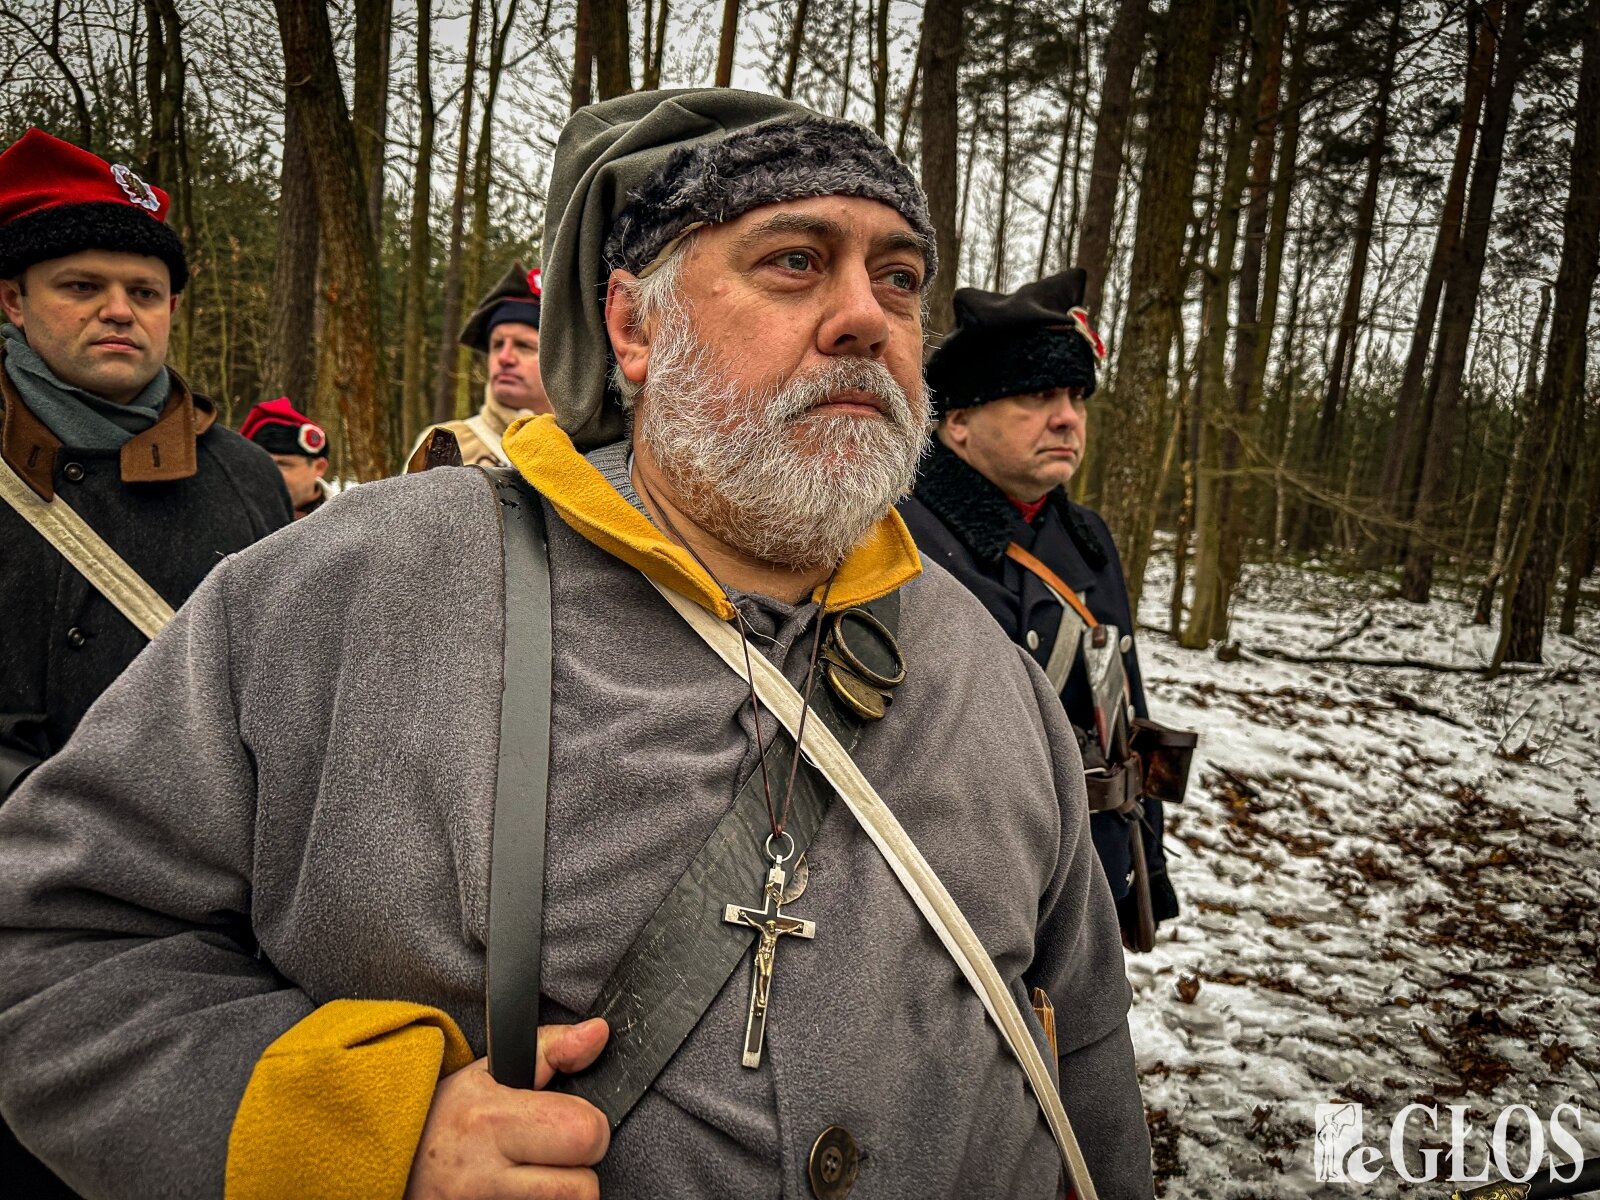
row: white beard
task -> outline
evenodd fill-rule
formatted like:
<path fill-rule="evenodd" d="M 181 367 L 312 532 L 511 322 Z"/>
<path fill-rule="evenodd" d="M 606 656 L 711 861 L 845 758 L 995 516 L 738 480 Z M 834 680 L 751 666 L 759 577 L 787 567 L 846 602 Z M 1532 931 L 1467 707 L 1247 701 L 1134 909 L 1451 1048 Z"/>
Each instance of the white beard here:
<path fill-rule="evenodd" d="M 708 347 L 696 341 L 686 313 L 665 311 L 652 341 L 649 373 L 635 413 L 635 429 L 675 491 L 675 503 L 702 528 L 726 544 L 761 561 L 796 568 L 835 567 L 910 488 L 928 437 L 928 404 L 919 378 L 912 397 L 879 361 L 843 356 L 809 372 L 749 393 L 726 381 Z M 883 415 L 807 418 L 807 411 L 847 389 L 858 390 L 882 402 Z"/>

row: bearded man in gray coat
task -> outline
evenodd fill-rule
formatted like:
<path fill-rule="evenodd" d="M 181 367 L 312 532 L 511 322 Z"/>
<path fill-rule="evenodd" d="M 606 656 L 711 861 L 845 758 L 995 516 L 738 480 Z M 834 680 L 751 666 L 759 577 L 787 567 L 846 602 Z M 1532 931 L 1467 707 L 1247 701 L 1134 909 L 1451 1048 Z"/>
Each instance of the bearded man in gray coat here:
<path fill-rule="evenodd" d="M 227 561 L 0 816 L 0 1110 L 34 1149 L 88 1196 L 706 1196 L 1054 1197 L 1063 1189 L 1062 1161 L 1010 1043 L 852 808 L 815 792 L 755 688 L 710 650 L 703 611 L 806 694 L 961 907 L 1057 1080 L 1089 1166 L 1077 1192 L 1125 1200 L 1151 1196 L 1149 1149 L 1127 1024 L 1128 995 L 1112 902 L 1090 840 L 1077 745 L 1045 678 L 954 579 L 921 561 L 892 504 L 909 486 L 926 437 L 920 304 L 936 263 L 925 200 L 909 173 L 869 132 L 768 97 L 721 90 L 633 95 L 575 113 L 556 151 L 546 236 L 543 366 L 555 414 L 519 421 L 504 446 L 546 527 L 551 629 L 548 779 L 535 1055 L 507 1086 L 501 996 L 529 965 L 501 954 L 491 901 L 521 882 L 501 866 L 506 730 L 516 730 L 521 589 L 502 479 L 452 468 L 371 484 L 330 501 L 339 518 L 307 521 Z M 727 889 L 707 855 L 752 795 L 760 822 L 726 856 L 768 889 Z"/>

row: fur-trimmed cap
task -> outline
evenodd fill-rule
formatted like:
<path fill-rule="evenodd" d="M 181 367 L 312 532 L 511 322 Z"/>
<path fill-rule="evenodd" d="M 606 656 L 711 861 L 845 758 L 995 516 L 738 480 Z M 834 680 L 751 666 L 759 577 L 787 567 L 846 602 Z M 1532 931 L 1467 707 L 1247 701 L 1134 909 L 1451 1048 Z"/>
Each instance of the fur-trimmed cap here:
<path fill-rule="evenodd" d="M 626 430 L 622 407 L 608 392 L 610 345 L 604 323 L 606 284 L 611 270 L 619 266 L 638 274 L 692 226 L 728 221 L 761 204 L 827 195 L 860 196 L 879 200 L 900 212 L 925 243 L 929 279 L 934 271 L 933 232 L 923 193 L 906 167 L 872 133 L 853 123 L 825 118 L 782 98 L 723 88 L 634 93 L 576 111 L 562 130 L 552 166 L 542 250 L 545 303 L 541 328 L 541 371 L 557 420 L 581 450 L 618 440 Z"/>
<path fill-rule="evenodd" d="M 1086 271 L 1074 268 L 1021 287 L 1016 293 L 994 293 L 973 288 L 959 289 L 954 295 L 955 327 L 927 364 L 927 382 L 936 415 L 1009 396 L 1024 395 L 1060 388 L 1082 388 L 1086 397 L 1095 391 L 1097 363 L 1105 357 L 1105 348 L 1081 307 L 1086 285 Z"/>
<path fill-rule="evenodd" d="M 718 141 L 680 146 L 630 195 L 628 205 L 618 217 L 605 244 L 605 265 L 639 275 L 682 235 L 703 225 L 725 223 L 763 204 L 834 195 L 874 199 L 899 211 L 923 241 L 928 270 L 924 287 L 937 268 L 935 236 L 924 193 L 905 165 L 871 132 L 855 122 L 809 114 L 780 116 L 730 133 Z"/>
<path fill-rule="evenodd" d="M 182 243 L 165 222 L 170 203 L 167 193 L 147 183 L 125 165 L 109 163 L 95 155 L 35 128 L 0 154 L 0 278 L 12 278 L 33 265 L 86 250 L 118 251 L 159 258 L 168 266 L 173 294 L 181 292 L 187 283 L 188 267 Z"/>

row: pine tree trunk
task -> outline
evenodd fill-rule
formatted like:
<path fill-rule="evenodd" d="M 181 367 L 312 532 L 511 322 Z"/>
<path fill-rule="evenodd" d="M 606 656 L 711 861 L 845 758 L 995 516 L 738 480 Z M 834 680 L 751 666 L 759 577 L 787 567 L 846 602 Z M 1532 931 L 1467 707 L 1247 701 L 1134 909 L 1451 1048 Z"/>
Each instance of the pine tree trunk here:
<path fill-rule="evenodd" d="M 1591 434 L 1588 440 L 1590 449 L 1586 466 L 1588 479 L 1587 499 L 1577 507 L 1566 565 L 1567 577 L 1558 630 L 1562 635 L 1575 635 L 1577 610 L 1583 583 L 1589 572 L 1597 528 L 1600 524 L 1600 436 Z"/>
<path fill-rule="evenodd" d="M 1014 0 L 1007 0 L 1003 19 L 1001 121 L 1002 150 L 999 171 L 999 203 L 994 239 L 993 291 L 1006 291 L 1006 262 L 1012 158 L 1012 109 L 1011 58 L 1014 21 Z"/>
<path fill-rule="evenodd" d="M 430 208 L 436 115 L 431 84 L 431 0 L 419 0 L 417 16 L 417 89 L 419 108 L 417 157 L 413 174 L 406 274 L 406 297 L 402 361 L 404 427 L 402 453 L 409 448 L 427 422 L 428 411 L 426 381 L 426 317 L 431 257 Z"/>
<path fill-rule="evenodd" d="M 1123 163 L 1134 76 L 1143 52 L 1149 0 L 1120 0 L 1107 41 L 1089 185 L 1075 259 L 1088 272 L 1085 305 L 1092 317 L 1098 317 L 1110 255 L 1111 235 Z M 1185 12 L 1190 6 L 1179 5 Z"/>
<path fill-rule="evenodd" d="M 1229 323 L 1229 296 L 1235 277 L 1234 264 L 1244 192 L 1250 168 L 1253 126 L 1260 107 L 1266 59 L 1263 43 L 1251 37 L 1246 71 L 1238 78 L 1231 104 L 1233 116 L 1219 196 L 1216 252 L 1205 285 L 1206 330 L 1201 348 L 1201 375 L 1195 394 L 1200 423 L 1199 471 L 1196 490 L 1195 523 L 1197 535 L 1194 571 L 1194 602 L 1179 640 L 1186 648 L 1201 648 L 1225 635 L 1229 594 L 1224 544 L 1234 501 L 1231 477 L 1239 461 L 1239 437 L 1233 421 L 1233 406 L 1224 379 Z"/>
<path fill-rule="evenodd" d="M 1411 516 L 1420 466 L 1423 434 L 1430 417 L 1423 388 L 1443 284 L 1458 242 L 1473 149 L 1494 60 L 1495 32 L 1501 22 L 1504 0 L 1489 0 L 1485 10 L 1469 6 L 1467 19 L 1479 22 L 1466 65 L 1462 117 L 1433 251 L 1397 397 L 1395 423 L 1387 441 L 1377 506 L 1393 520 Z M 1373 540 L 1363 561 L 1369 569 L 1382 565 L 1399 543 L 1387 534 Z"/>
<path fill-rule="evenodd" d="M 809 6 L 809 0 L 797 0 L 789 38 L 784 77 L 781 94 L 784 99 L 793 98 L 793 91 L 804 37 Z"/>
<path fill-rule="evenodd" d="M 455 417 L 458 357 L 457 337 L 462 321 L 463 299 L 463 258 L 473 100 L 475 92 L 482 0 L 471 0 L 466 65 L 459 124 L 456 169 L 453 188 L 447 264 L 443 292 L 439 354 L 433 389 L 433 422 L 443 422 Z M 573 94 L 576 100 L 576 74 Z"/>
<path fill-rule="evenodd" d="M 626 0 L 590 0 L 593 27 L 598 98 L 603 101 L 632 92 L 629 24 Z"/>
<path fill-rule="evenodd" d="M 1120 342 L 1112 402 L 1123 416 L 1115 442 L 1100 441 L 1097 452 L 1107 458 L 1099 505 L 1120 547 L 1133 603 L 1136 609 L 1154 528 L 1157 497 L 1151 494 L 1149 464 L 1154 462 L 1169 419 L 1168 360 L 1188 272 L 1183 253 L 1197 159 L 1213 64 L 1217 3 L 1213 0 L 1173 0 L 1163 25 L 1156 62 L 1143 176 L 1129 278 L 1128 308 Z"/>
<path fill-rule="evenodd" d="M 1344 400 L 1352 378 L 1361 321 L 1361 308 L 1375 224 L 1378 195 L 1387 148 L 1392 88 L 1404 6 L 1402 0 L 1392 0 L 1393 10 L 1387 41 L 1370 109 L 1372 122 L 1362 189 L 1357 203 L 1350 266 L 1332 358 L 1316 426 L 1313 461 L 1320 470 L 1322 483 L 1332 492 L 1338 492 L 1335 453 Z M 1302 510 L 1298 549 L 1307 554 L 1329 539 L 1330 515 L 1324 507 L 1308 496 Z"/>
<path fill-rule="evenodd" d="M 1489 232 L 1502 165 L 1503 146 L 1516 86 L 1524 63 L 1523 34 L 1529 0 L 1508 0 L 1506 19 L 1497 50 L 1494 77 L 1485 102 L 1484 121 L 1460 239 L 1445 286 L 1441 307 L 1439 348 L 1435 364 L 1437 384 L 1424 450 L 1415 514 L 1417 530 L 1411 538 L 1400 587 L 1401 597 L 1415 603 L 1425 603 L 1430 596 L 1436 545 L 1443 534 L 1451 458 L 1455 450 L 1457 417 L 1465 366 L 1478 299 Z"/>
<path fill-rule="evenodd" d="M 283 49 L 288 105 L 294 109 L 309 143 L 320 150 L 312 155 L 326 267 L 324 361 L 331 369 L 322 374 L 322 388 L 339 399 L 350 456 L 349 465 L 358 480 L 374 479 L 388 473 L 390 411 L 379 314 L 379 269 L 376 237 L 368 220 L 367 191 L 357 151 L 355 132 L 346 108 L 325 7 L 316 0 L 275 0 Z"/>
<path fill-rule="evenodd" d="M 595 43 L 593 0 L 576 0 L 574 43 L 574 60 L 570 108 L 574 111 L 593 103 L 593 86 Z M 474 11 L 481 1 L 474 0 Z"/>
<path fill-rule="evenodd" d="M 731 83 L 739 13 L 739 0 L 724 0 L 723 14 L 715 79 L 715 87 L 730 87 Z"/>
<path fill-rule="evenodd" d="M 1600 0 L 1590 0 L 1587 9 L 1560 262 L 1555 285 L 1549 346 L 1537 406 L 1528 421 L 1527 454 L 1536 467 L 1531 478 L 1528 511 L 1537 515 L 1527 523 L 1507 567 L 1507 593 L 1495 662 L 1541 662 L 1544 613 L 1548 597 L 1548 573 L 1542 562 L 1553 561 L 1559 504 L 1566 499 L 1557 491 L 1562 429 L 1576 429 L 1587 364 L 1587 330 L 1595 279 L 1600 267 Z"/>
<path fill-rule="evenodd" d="M 490 186 L 493 175 L 494 120 L 506 49 L 518 6 L 518 0 L 509 0 L 504 20 L 496 28 L 491 25 L 491 41 L 483 108 L 473 166 L 471 189 L 473 207 L 471 228 L 463 272 L 462 294 L 466 303 L 474 303 L 482 290 L 490 210 Z M 463 420 L 477 408 L 472 379 L 472 352 L 465 347 L 457 347 L 455 417 Z"/>
<path fill-rule="evenodd" d="M 874 107 L 873 130 L 880 139 L 886 138 L 887 104 L 889 73 L 888 27 L 889 0 L 878 0 L 874 17 L 874 50 L 872 58 L 873 68 L 872 72 Z"/>
<path fill-rule="evenodd" d="M 268 341 L 263 368 L 268 389 L 288 395 L 295 404 L 309 412 L 316 399 L 315 378 L 316 346 L 314 328 L 320 229 L 310 147 L 296 108 L 285 112 L 285 136 L 279 200 L 279 216 L 273 286 L 269 301 Z"/>
<path fill-rule="evenodd" d="M 1500 583 L 1518 522 L 1522 517 L 1528 485 L 1527 426 L 1525 420 L 1517 431 L 1498 510 L 1490 568 L 1477 596 L 1473 618 L 1473 624 L 1486 625 L 1491 619 L 1494 595 Z M 1539 385 L 1538 363 L 1544 344 L 1544 333 L 1552 302 L 1552 289 L 1547 286 L 1541 289 L 1539 306 L 1530 345 L 1525 384 L 1522 390 L 1523 409 L 1531 413 L 1536 405 Z"/>
<path fill-rule="evenodd" d="M 392 0 L 358 0 L 355 7 L 353 116 L 358 150 L 368 187 L 369 222 L 374 230 L 381 232 L 383 216 L 384 166 L 386 146 L 392 12 Z"/>
<path fill-rule="evenodd" d="M 928 293 L 928 332 L 937 336 L 950 328 L 959 254 L 959 237 L 957 184 L 960 174 L 957 158 L 959 128 L 958 105 L 958 78 L 964 14 L 960 0 L 927 0 L 922 38 L 922 84 L 919 117 L 921 132 L 921 179 L 935 232 L 940 269 Z"/>

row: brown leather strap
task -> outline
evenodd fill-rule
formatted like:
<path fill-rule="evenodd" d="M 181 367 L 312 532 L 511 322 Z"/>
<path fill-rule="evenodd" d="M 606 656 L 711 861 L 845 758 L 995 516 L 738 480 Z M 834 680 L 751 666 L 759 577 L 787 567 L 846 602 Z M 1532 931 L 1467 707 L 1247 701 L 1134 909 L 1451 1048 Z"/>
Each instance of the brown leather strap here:
<path fill-rule="evenodd" d="M 1006 547 L 1005 555 L 1040 579 L 1070 605 L 1092 630 L 1101 623 L 1092 614 L 1075 590 L 1032 553 L 1013 542 Z"/>
<path fill-rule="evenodd" d="M 1134 757 L 1109 767 L 1087 772 L 1085 778 L 1088 797 L 1088 808 L 1092 812 L 1129 810 L 1141 793 L 1141 772 L 1138 758 Z"/>

